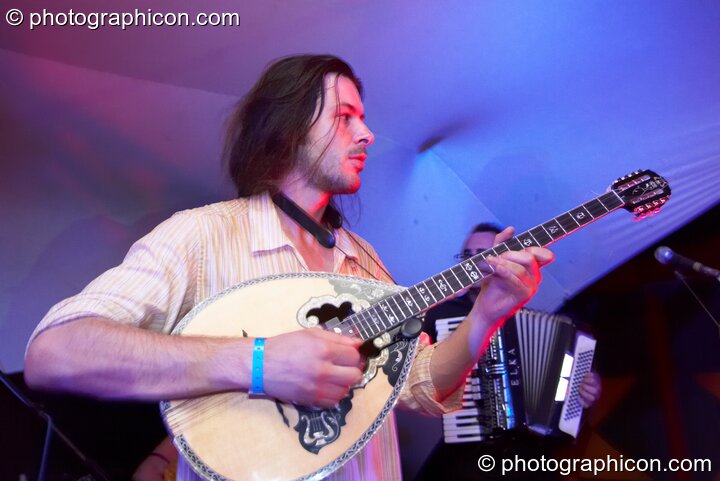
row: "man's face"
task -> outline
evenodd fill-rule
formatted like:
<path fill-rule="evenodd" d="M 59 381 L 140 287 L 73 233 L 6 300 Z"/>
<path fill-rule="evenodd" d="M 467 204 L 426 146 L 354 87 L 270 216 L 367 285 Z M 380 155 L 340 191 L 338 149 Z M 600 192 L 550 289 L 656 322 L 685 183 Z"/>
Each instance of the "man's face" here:
<path fill-rule="evenodd" d="M 346 77 L 330 74 L 324 78 L 325 100 L 323 108 L 318 115 L 317 120 L 308 133 L 305 144 L 301 149 L 300 169 L 312 187 L 331 194 L 346 194 L 356 192 L 360 186 L 360 173 L 363 169 L 367 154 L 365 150 L 374 140 L 374 136 L 364 123 L 364 108 L 357 89 L 352 81 Z"/>
<path fill-rule="evenodd" d="M 483 232 L 476 232 L 471 234 L 466 240 L 463 248 L 463 252 L 468 251 L 469 255 L 474 255 L 490 248 L 493 247 L 496 234 L 490 231 L 485 231 Z"/>

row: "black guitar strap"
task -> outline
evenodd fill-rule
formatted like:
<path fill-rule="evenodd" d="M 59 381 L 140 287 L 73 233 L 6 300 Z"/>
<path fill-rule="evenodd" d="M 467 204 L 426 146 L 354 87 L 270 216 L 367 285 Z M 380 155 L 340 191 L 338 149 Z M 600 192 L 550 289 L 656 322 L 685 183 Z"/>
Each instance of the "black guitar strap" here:
<path fill-rule="evenodd" d="M 303 228 L 315 237 L 321 246 L 330 249 L 334 247 L 336 243 L 336 239 L 332 232 L 319 224 L 313 219 L 301 208 L 293 201 L 286 196 L 281 192 L 272 195 L 273 202 L 284 212 Z M 336 229 L 342 227 L 342 217 L 337 210 L 328 204 L 325 211 L 324 218 L 330 226 Z"/>

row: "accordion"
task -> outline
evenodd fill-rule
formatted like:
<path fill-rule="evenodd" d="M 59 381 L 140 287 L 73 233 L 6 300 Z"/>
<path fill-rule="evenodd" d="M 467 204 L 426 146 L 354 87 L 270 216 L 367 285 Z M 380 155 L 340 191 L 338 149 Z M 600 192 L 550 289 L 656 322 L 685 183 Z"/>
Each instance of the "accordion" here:
<path fill-rule="evenodd" d="M 521 309 L 493 335 L 486 351 L 468 377 L 461 410 L 443 416 L 443 429 L 445 442 L 454 443 L 489 440 L 511 430 L 525 428 L 543 435 L 561 435 L 565 433 L 577 438 L 583 408 L 580 402 L 579 389 L 583 377 L 590 372 L 596 343 L 592 337 L 579 331 L 568 317 L 525 309 Z M 436 320 L 437 340 L 442 341 L 459 325 L 463 317 Z"/>

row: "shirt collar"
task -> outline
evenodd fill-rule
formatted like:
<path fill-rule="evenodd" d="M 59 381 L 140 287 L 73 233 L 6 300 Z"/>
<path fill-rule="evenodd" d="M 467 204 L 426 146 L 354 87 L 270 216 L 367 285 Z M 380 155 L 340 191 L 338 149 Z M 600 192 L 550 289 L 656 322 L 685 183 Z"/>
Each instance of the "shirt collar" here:
<path fill-rule="evenodd" d="M 278 212 L 268 193 L 263 193 L 249 198 L 248 217 L 251 228 L 250 231 L 250 245 L 253 252 L 274 250 L 286 246 L 292 246 L 291 242 L 282 229 Z"/>
<path fill-rule="evenodd" d="M 292 243 L 283 230 L 277 208 L 273 202 L 269 193 L 265 192 L 249 198 L 248 217 L 251 225 L 250 236 L 250 245 L 253 252 L 274 250 L 287 246 L 293 247 Z M 358 252 L 356 243 L 351 239 L 349 233 L 343 228 L 333 230 L 336 238 L 336 247 L 340 250 L 339 255 L 358 261 Z"/>

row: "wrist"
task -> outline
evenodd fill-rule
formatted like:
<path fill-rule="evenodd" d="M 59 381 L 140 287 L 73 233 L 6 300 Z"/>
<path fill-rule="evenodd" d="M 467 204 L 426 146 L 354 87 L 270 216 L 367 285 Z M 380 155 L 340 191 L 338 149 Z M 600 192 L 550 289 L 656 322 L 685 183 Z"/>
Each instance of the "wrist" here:
<path fill-rule="evenodd" d="M 494 319 L 489 316 L 480 309 L 473 309 L 468 316 L 469 320 L 468 347 L 472 353 L 476 353 L 484 349 L 485 345 L 496 329 L 501 323 L 502 319 Z"/>
<path fill-rule="evenodd" d="M 498 319 L 496 319 L 483 309 L 479 303 L 476 303 L 468 314 L 468 319 L 473 327 L 475 329 L 487 331 L 493 329 L 498 322 Z"/>
<path fill-rule="evenodd" d="M 224 391 L 249 391 L 251 387 L 252 365 L 253 346 L 254 338 L 245 337 L 234 339 L 225 339 L 211 364 L 209 376 L 214 379 L 215 390 Z"/>

